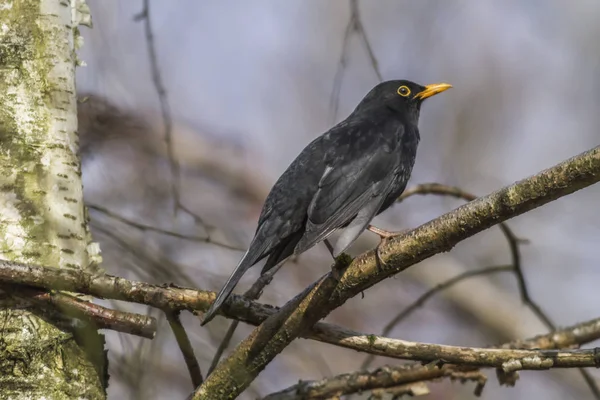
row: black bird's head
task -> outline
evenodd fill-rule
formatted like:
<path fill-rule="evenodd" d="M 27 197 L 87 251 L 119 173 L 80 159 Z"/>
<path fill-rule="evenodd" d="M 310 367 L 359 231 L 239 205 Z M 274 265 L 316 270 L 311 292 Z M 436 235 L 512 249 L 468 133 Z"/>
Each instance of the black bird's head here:
<path fill-rule="evenodd" d="M 353 114 L 366 112 L 373 115 L 373 111 L 382 110 L 389 110 L 403 115 L 416 124 L 418 121 L 420 107 L 424 100 L 434 95 L 442 92 L 452 87 L 452 85 L 445 83 L 440 83 L 423 86 L 407 80 L 389 80 L 381 83 L 374 87 L 363 99 L 356 108 Z"/>

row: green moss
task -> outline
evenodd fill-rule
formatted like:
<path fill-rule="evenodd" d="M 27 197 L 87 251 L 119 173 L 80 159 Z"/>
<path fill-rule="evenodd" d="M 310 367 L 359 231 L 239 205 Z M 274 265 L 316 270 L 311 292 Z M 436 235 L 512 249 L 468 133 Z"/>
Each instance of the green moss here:
<path fill-rule="evenodd" d="M 369 340 L 369 345 L 372 346 L 374 345 L 377 338 L 377 336 L 372 334 L 371 334 L 367 336 L 368 342 Z"/>
<path fill-rule="evenodd" d="M 336 257 L 335 262 L 335 268 L 338 269 L 343 269 L 347 267 L 352 263 L 353 259 L 351 256 L 346 253 L 342 253 Z"/>

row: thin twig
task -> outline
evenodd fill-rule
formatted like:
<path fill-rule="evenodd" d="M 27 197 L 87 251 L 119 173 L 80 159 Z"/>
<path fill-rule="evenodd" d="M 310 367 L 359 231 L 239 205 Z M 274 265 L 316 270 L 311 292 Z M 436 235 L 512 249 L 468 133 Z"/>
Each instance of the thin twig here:
<path fill-rule="evenodd" d="M 86 206 L 90 209 L 96 211 L 130 226 L 140 230 L 153 232 L 173 237 L 192 241 L 208 243 L 216 245 L 225 248 L 237 251 L 246 251 L 244 249 L 220 242 L 212 240 L 209 236 L 202 237 L 182 234 L 180 233 L 160 228 L 137 222 L 122 216 L 101 206 L 87 203 Z"/>
<path fill-rule="evenodd" d="M 359 9 L 358 4 L 358 0 L 350 0 L 351 12 L 354 16 L 355 30 L 359 36 L 363 39 L 363 43 L 367 52 L 371 65 L 376 75 L 379 82 L 384 81 L 380 72 L 378 62 L 375 56 L 371 46 L 370 42 L 367 37 L 362 20 Z"/>
<path fill-rule="evenodd" d="M 133 18 L 136 21 L 143 21 L 147 48 L 153 83 L 158 96 L 164 127 L 164 138 L 167 149 L 171 174 L 172 175 L 171 190 L 176 209 L 180 205 L 179 181 L 180 177 L 179 170 L 179 164 L 174 154 L 172 140 L 172 120 L 169 102 L 168 102 L 166 90 L 163 84 L 156 52 L 150 12 L 150 0 L 143 0 L 143 7 L 141 12 Z"/>
<path fill-rule="evenodd" d="M 109 229 L 102 226 L 95 221 L 91 221 L 92 230 L 96 231 L 110 239 L 117 245 L 125 250 L 127 254 L 136 258 L 144 265 L 140 266 L 134 263 L 140 275 L 144 274 L 160 281 L 174 281 L 188 285 L 192 285 L 193 281 L 190 276 L 185 273 L 185 269 L 168 259 L 163 258 L 156 260 L 145 252 L 141 247 L 137 247 L 128 240 L 117 234 L 113 229 Z"/>
<path fill-rule="evenodd" d="M 338 113 L 341 88 L 343 79 L 343 74 L 347 61 L 347 51 L 351 34 L 354 28 L 354 15 L 351 13 L 350 19 L 346 27 L 342 44 L 342 49 L 333 82 L 332 93 L 330 99 L 331 121 L 332 125 L 336 122 Z"/>
<path fill-rule="evenodd" d="M 259 279 L 244 293 L 244 297 L 253 300 L 257 300 L 261 295 L 263 290 L 272 280 L 275 273 L 285 264 L 280 262 L 280 264 L 259 277 Z M 207 376 L 212 372 L 217 365 L 223 353 L 227 348 L 239 323 L 239 320 L 234 320 L 231 324 L 219 346 L 216 351 L 208 371 Z"/>
<path fill-rule="evenodd" d="M 134 313 L 111 309 L 79 299 L 73 296 L 63 293 L 58 293 L 21 286 L 8 287 L 3 285 L 2 290 L 9 291 L 14 295 L 26 301 L 32 301 L 42 306 L 51 306 L 56 308 L 69 317 L 76 318 L 89 323 L 98 329 L 106 329 L 138 336 L 153 340 L 157 330 L 157 322 L 155 318 L 150 317 Z"/>
<path fill-rule="evenodd" d="M 174 209 L 175 213 L 181 210 L 193 217 L 196 222 L 204 228 L 207 234 L 207 242 L 213 243 L 211 236 L 211 232 L 216 228 L 207 223 L 200 217 L 183 204 L 180 191 L 180 166 L 178 161 L 174 154 L 174 150 L 172 141 L 173 133 L 173 124 L 172 117 L 165 87 L 161 75 L 154 41 L 154 37 L 151 19 L 149 0 L 143 0 L 143 10 L 134 17 L 134 21 L 144 21 L 144 29 L 149 60 L 151 70 L 152 80 L 158 96 L 164 127 L 164 139 L 166 144 L 171 174 L 171 192 L 174 202 Z"/>
<path fill-rule="evenodd" d="M 517 280 L 521 300 L 544 324 L 550 330 L 555 330 L 556 326 L 536 302 L 531 298 L 522 268 L 519 247 L 519 242 L 524 241 L 517 237 L 505 222 L 498 225 L 507 239 L 511 254 L 513 266 L 513 271 Z M 457 187 L 449 186 L 436 183 L 429 183 L 427 184 L 421 184 L 407 190 L 399 197 L 398 203 L 409 197 L 416 194 L 425 195 L 432 194 L 456 197 L 468 201 L 473 201 L 478 197 Z M 586 370 L 580 368 L 580 372 L 596 399 L 600 400 L 600 388 L 593 378 L 589 374 Z M 398 322 L 401 320 L 394 318 Z"/>
<path fill-rule="evenodd" d="M 471 278 L 501 272 L 510 272 L 514 270 L 513 265 L 506 265 L 502 266 L 495 266 L 471 271 L 467 271 L 437 285 L 423 294 L 415 301 L 398 313 L 383 329 L 381 335 L 384 336 L 388 336 L 395 327 L 430 299 L 438 293 L 445 290 L 462 281 Z M 368 355 L 360 367 L 361 371 L 367 369 L 376 357 L 373 355 Z"/>
<path fill-rule="evenodd" d="M 331 118 L 331 123 L 336 123 L 340 100 L 339 102 L 344 71 L 347 64 L 347 54 L 350 40 L 352 33 L 356 32 L 362 39 L 370 61 L 379 82 L 383 80 L 379 70 L 378 63 L 366 34 L 362 23 L 357 0 L 350 0 L 350 17 L 345 29 L 340 57 L 334 78 L 332 92 L 330 100 Z"/>
<path fill-rule="evenodd" d="M 166 316 L 172 331 L 175 337 L 188 369 L 190 377 L 195 388 L 202 384 L 203 380 L 202 374 L 192 346 L 188 336 L 179 318 L 179 311 L 172 311 L 166 310 L 165 313 Z"/>

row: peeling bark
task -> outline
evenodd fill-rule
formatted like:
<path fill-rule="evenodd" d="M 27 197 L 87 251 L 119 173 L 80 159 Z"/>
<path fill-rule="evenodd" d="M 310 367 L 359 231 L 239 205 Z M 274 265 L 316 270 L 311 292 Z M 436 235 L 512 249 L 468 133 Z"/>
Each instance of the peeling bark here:
<path fill-rule="evenodd" d="M 91 242 L 83 202 L 80 161 L 77 156 L 78 144 L 75 81 L 76 49 L 81 42 L 77 26 L 90 23 L 88 8 L 82 0 L 3 0 L 0 6 L 0 259 L 48 265 L 58 268 L 86 269 L 100 262 L 98 246 Z M 49 399 L 78 398 L 97 399 L 105 397 L 103 339 L 93 331 L 76 332 L 55 318 L 59 313 L 49 315 L 0 290 L 0 399 Z"/>

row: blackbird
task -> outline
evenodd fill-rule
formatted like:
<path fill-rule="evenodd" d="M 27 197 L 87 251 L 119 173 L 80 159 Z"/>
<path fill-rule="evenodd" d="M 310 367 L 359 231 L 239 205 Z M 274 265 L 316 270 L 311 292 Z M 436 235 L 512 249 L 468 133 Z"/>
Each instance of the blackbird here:
<path fill-rule="evenodd" d="M 393 80 L 378 84 L 363 99 L 347 118 L 307 145 L 276 182 L 265 201 L 254 237 L 248 249 L 204 316 L 202 326 L 211 320 L 247 270 L 262 259 L 268 257 L 262 271 L 262 275 L 292 255 L 304 252 L 323 240 L 334 258 L 350 246 L 365 229 L 376 232 L 383 240 L 393 234 L 369 225 L 372 219 L 392 205 L 405 188 L 412 171 L 420 138 L 418 127 L 420 107 L 425 99 L 451 88 L 451 84 L 441 83 L 424 86 L 405 80 Z M 334 247 L 326 239 L 337 229 L 343 229 Z"/>

